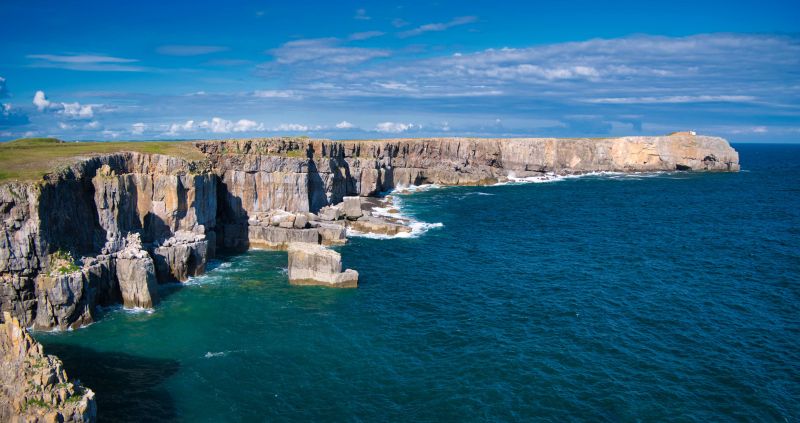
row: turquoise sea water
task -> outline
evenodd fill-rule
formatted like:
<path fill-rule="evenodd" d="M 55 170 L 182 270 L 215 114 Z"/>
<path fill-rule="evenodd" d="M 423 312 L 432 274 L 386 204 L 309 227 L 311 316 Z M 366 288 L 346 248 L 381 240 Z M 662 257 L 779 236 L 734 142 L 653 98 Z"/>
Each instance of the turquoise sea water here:
<path fill-rule="evenodd" d="M 546 183 L 434 189 L 403 196 L 404 212 L 423 222 L 444 224 L 416 238 L 384 240 L 355 238 L 341 249 L 346 266 L 360 271 L 360 287 L 352 291 L 287 285 L 285 253 L 258 251 L 222 258 L 209 273 L 186 286 L 164 286 L 164 300 L 152 314 L 110 310 L 99 322 L 78 331 L 36 334 L 48 351 L 62 357 L 70 374 L 96 390 L 100 421 L 728 421 L 797 421 L 800 417 L 800 146 L 738 145 L 744 171 L 736 174 L 683 174 L 590 176 Z"/>

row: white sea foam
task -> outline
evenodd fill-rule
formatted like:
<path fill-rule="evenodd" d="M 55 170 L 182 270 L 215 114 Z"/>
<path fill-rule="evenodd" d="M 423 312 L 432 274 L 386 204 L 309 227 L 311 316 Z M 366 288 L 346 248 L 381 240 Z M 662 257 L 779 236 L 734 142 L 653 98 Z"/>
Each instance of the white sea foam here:
<path fill-rule="evenodd" d="M 208 352 L 203 356 L 206 358 L 224 357 L 226 354 L 227 356 L 227 352 L 223 351 L 221 352 Z"/>
<path fill-rule="evenodd" d="M 672 174 L 673 172 L 664 171 L 642 172 L 625 172 L 597 171 L 578 174 L 569 174 L 561 175 L 550 172 L 540 175 L 525 177 L 518 177 L 512 172 L 508 173 L 507 180 L 493 185 L 498 186 L 515 184 L 536 183 L 547 183 L 558 182 L 570 179 L 585 178 L 589 177 L 614 179 L 629 178 L 637 179 L 642 178 L 648 178 Z"/>
<path fill-rule="evenodd" d="M 425 184 L 421 185 L 398 185 L 390 192 L 398 194 L 407 194 L 417 192 L 427 191 L 429 190 L 443 188 L 443 186 L 438 184 Z"/>
<path fill-rule="evenodd" d="M 412 217 L 408 216 L 403 213 L 403 202 L 401 197 L 397 195 L 398 191 L 392 191 L 392 195 L 391 200 L 387 199 L 383 199 L 384 206 L 373 207 L 371 211 L 375 216 L 394 219 L 407 226 L 412 230 L 409 232 L 400 232 L 394 235 L 379 234 L 371 233 L 366 233 L 347 228 L 347 237 L 359 237 L 376 239 L 416 238 L 433 228 L 438 228 L 443 226 L 441 222 L 431 223 L 419 221 Z M 442 186 L 430 184 L 430 185 L 403 187 L 405 191 L 399 192 L 402 195 L 420 191 L 419 187 L 431 187 L 426 189 L 440 188 Z"/>

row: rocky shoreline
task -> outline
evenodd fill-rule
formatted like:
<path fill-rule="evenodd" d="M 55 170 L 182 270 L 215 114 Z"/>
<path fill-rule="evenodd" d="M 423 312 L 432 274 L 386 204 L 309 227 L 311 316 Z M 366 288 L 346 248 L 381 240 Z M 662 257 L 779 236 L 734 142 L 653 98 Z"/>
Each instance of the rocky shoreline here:
<path fill-rule="evenodd" d="M 425 185 L 485 185 L 525 178 L 593 172 L 706 171 L 739 171 L 738 154 L 721 138 L 682 134 L 660 137 L 630 137 L 611 139 L 423 139 L 368 141 L 340 141 L 285 138 L 193 142 L 206 159 L 193 162 L 165 155 L 125 152 L 78 158 L 74 163 L 35 182 L 9 182 L 0 184 L 0 308 L 23 326 L 43 330 L 76 328 L 95 321 L 97 307 L 116 304 L 131 308 L 151 308 L 158 303 L 158 285 L 200 275 L 217 250 L 240 251 L 255 247 L 289 251 L 289 278 L 292 283 L 347 287 L 357 287 L 358 272 L 341 269 L 341 256 L 328 248 L 346 243 L 348 233 L 399 236 L 412 233 L 411 221 L 392 211 L 391 197 L 381 195 L 401 187 Z"/>
<path fill-rule="evenodd" d="M 604 171 L 627 172 L 691 170 L 700 171 L 738 171 L 738 154 L 721 138 L 682 134 L 660 137 L 629 137 L 613 139 L 426 139 L 363 141 L 340 141 L 285 138 L 193 142 L 194 147 L 203 153 L 205 160 L 189 161 L 170 156 L 123 152 L 79 159 L 72 165 L 35 182 L 12 182 L 0 184 L 0 214 L 3 236 L 0 240 L 0 307 L 25 325 L 45 330 L 73 328 L 94 322 L 96 306 L 122 304 L 126 307 L 150 308 L 158 303 L 157 284 L 184 280 L 203 273 L 207 262 L 217 250 L 242 251 L 253 247 L 286 250 L 295 242 L 332 246 L 344 244 L 348 233 L 400 236 L 411 232 L 410 221 L 392 213 L 391 197 L 380 196 L 397 188 L 429 184 L 450 185 L 483 185 L 525 178 Z"/>

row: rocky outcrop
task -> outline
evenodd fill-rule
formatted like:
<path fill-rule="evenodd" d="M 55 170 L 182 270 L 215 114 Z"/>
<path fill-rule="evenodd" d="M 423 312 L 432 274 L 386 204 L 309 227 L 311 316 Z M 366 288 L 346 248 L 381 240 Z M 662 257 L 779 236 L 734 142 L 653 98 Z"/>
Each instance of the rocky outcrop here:
<path fill-rule="evenodd" d="M 36 342 L 10 313 L 4 311 L 0 331 L 0 421 L 9 422 L 96 422 L 96 406 L 93 392 L 76 381 L 69 380 L 61 362 L 57 357 L 45 355 L 41 344 Z"/>
<path fill-rule="evenodd" d="M 151 308 L 159 302 L 159 298 L 155 273 L 155 268 L 152 258 L 142 247 L 138 234 L 132 234 L 127 237 L 126 248 L 116 254 L 116 275 L 124 307 L 129 308 Z"/>
<path fill-rule="evenodd" d="M 597 139 L 406 139 L 371 141 L 341 141 L 286 138 L 195 142 L 195 146 L 206 158 L 195 162 L 157 154 L 120 153 L 88 157 L 35 183 L 0 183 L 0 307 L 27 324 L 43 329 L 75 327 L 93 322 L 95 306 L 122 302 L 139 308 L 157 302 L 156 283 L 181 281 L 202 273 L 217 247 L 240 251 L 252 247 L 285 249 L 293 242 L 344 244 L 346 230 L 394 236 L 409 230 L 409 223 L 367 211 L 361 199 L 404 186 L 427 184 L 486 184 L 518 177 L 598 171 L 636 171 L 683 170 L 738 171 L 738 155 L 724 139 L 682 133 L 671 136 Z M 129 234 L 138 234 L 142 244 L 132 253 L 126 242 Z M 53 267 L 52 256 L 63 253 L 75 258 Z"/>
<path fill-rule="evenodd" d="M 358 272 L 348 269 L 343 272 L 340 254 L 321 245 L 313 243 L 291 243 L 288 248 L 288 275 L 290 284 L 303 285 L 319 285 L 344 288 L 356 287 L 358 283 Z"/>
<path fill-rule="evenodd" d="M 738 153 L 722 138 L 679 134 L 674 136 L 589 139 L 523 138 L 519 139 L 472 139 L 468 138 L 432 139 L 410 139 L 367 141 L 343 141 L 296 139 L 262 139 L 197 142 L 197 147 L 206 154 L 222 181 L 227 194 L 223 205 L 229 220 L 244 219 L 253 213 L 273 210 L 321 212 L 321 216 L 330 217 L 325 206 L 341 203 L 346 196 L 368 196 L 392 190 L 397 187 L 433 183 L 445 185 L 478 185 L 495 183 L 513 177 L 539 176 L 547 173 L 564 174 L 600 171 L 629 172 L 690 170 L 703 171 L 735 171 L 739 170 Z"/>

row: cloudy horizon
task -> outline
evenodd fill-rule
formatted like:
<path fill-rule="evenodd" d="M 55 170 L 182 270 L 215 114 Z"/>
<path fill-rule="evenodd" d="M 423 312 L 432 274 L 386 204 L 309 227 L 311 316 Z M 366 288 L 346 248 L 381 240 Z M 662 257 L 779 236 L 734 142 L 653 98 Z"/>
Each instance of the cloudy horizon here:
<path fill-rule="evenodd" d="M 180 19 L 178 7 L 163 6 L 158 16 L 146 15 L 156 7 L 148 2 L 134 12 L 90 1 L 80 8 L 43 3 L 40 9 L 17 1 L 7 6 L 0 69 L 0 141 L 27 136 L 50 136 L 79 140 L 147 139 L 201 139 L 287 135 L 306 135 L 333 139 L 441 136 L 480 136 L 484 137 L 653 135 L 688 129 L 741 142 L 797 142 L 800 138 L 800 36 L 797 31 L 798 6 L 740 2 L 737 9 L 708 18 L 714 2 L 695 6 L 696 16 L 684 17 L 685 7 L 664 5 L 652 17 L 631 1 L 626 12 L 640 20 L 636 22 L 587 2 L 570 23 L 548 21 L 554 12 L 523 5 L 518 10 L 482 2 L 437 4 L 348 2 L 296 10 L 290 7 L 238 1 L 220 12 L 199 6 L 193 19 Z M 64 35 L 54 38 L 39 30 L 45 26 Z M 605 23 L 584 26 L 595 16 Z M 736 12 L 749 19 L 729 19 Z"/>

